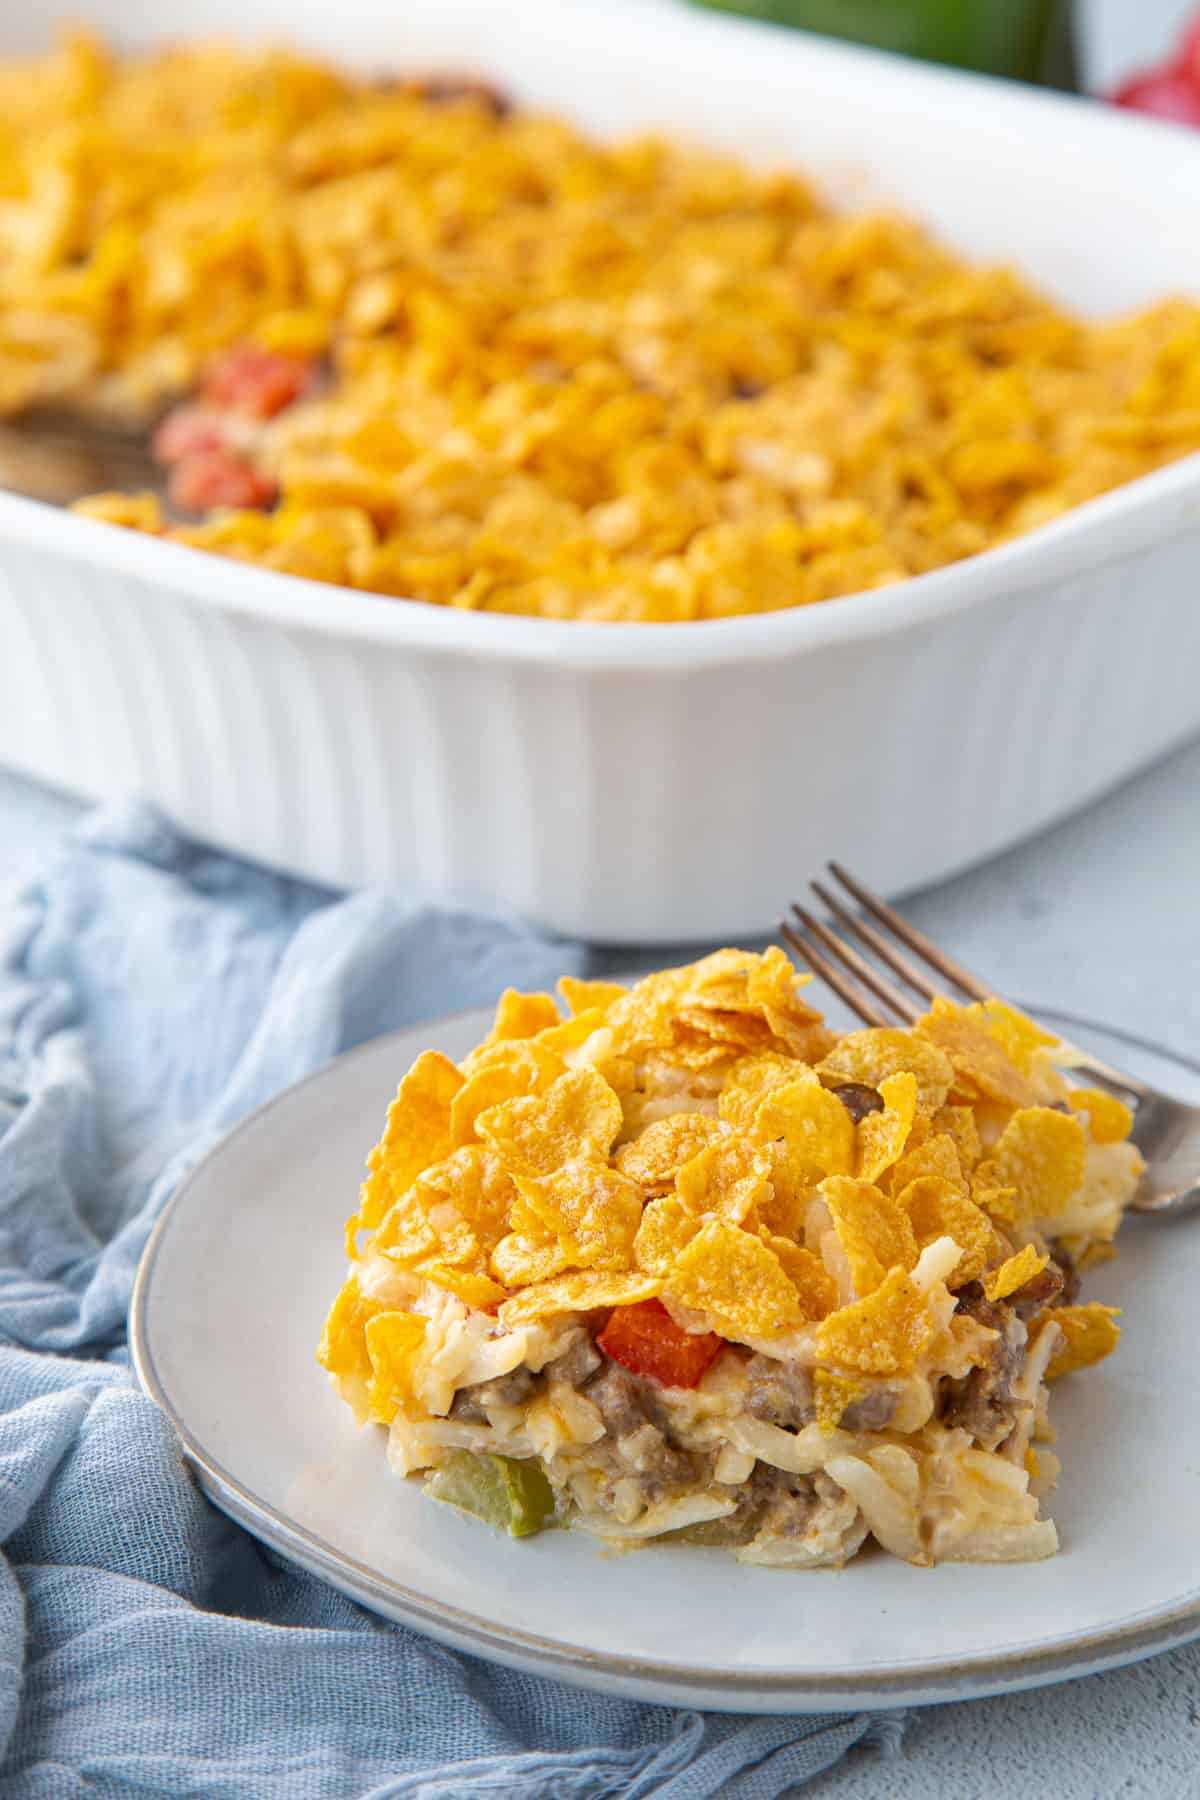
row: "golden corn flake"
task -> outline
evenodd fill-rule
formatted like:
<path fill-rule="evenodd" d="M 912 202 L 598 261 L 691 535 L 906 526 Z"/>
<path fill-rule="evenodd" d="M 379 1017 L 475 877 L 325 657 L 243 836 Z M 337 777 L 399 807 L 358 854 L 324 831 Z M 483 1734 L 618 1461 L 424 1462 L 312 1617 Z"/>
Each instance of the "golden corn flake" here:
<path fill-rule="evenodd" d="M 873 1293 L 830 1314 L 817 1328 L 817 1350 L 822 1361 L 877 1374 L 910 1373 L 934 1336 L 934 1326 L 924 1293 L 905 1270 L 893 1269 Z"/>
<path fill-rule="evenodd" d="M 419 1316 L 397 1311 L 382 1311 L 375 1314 L 366 1325 L 366 1345 L 371 1371 L 368 1389 L 371 1417 L 382 1423 L 390 1423 L 403 1403 L 412 1397 L 411 1368 L 413 1357 L 424 1345 L 426 1321 Z"/>
<path fill-rule="evenodd" d="M 558 1239 L 571 1264 L 578 1267 L 628 1268 L 633 1260 L 634 1241 L 642 1217 L 643 1195 L 636 1182 L 595 1158 L 583 1157 L 571 1160 L 549 1174 L 539 1177 L 515 1176 L 520 1195 L 547 1231 Z"/>
<path fill-rule="evenodd" d="M 507 1288 L 482 1272 L 450 1266 L 443 1263 L 432 1262 L 421 1264 L 415 1272 L 429 1282 L 446 1290 L 472 1308 L 484 1310 L 491 1308 L 506 1297 Z"/>
<path fill-rule="evenodd" d="M 834 1040 L 819 1013 L 801 998 L 799 990 L 811 982 L 811 975 L 797 972 L 784 952 L 773 945 L 749 974 L 748 999 L 760 1012 L 775 1039 L 784 1044 L 793 1056 L 805 1061 L 814 1061 L 826 1053 Z"/>
<path fill-rule="evenodd" d="M 484 1042 L 485 1046 L 507 1041 L 532 1038 L 542 1031 L 561 1022 L 561 1016 L 554 998 L 546 993 L 526 993 L 510 988 L 503 991 L 497 1006 L 493 1027 Z"/>
<path fill-rule="evenodd" d="M 995 1302 L 1008 1297 L 1019 1290 L 1037 1275 L 1048 1265 L 1049 1257 L 1047 1253 L 1038 1253 L 1033 1245 L 1026 1245 L 996 1269 L 990 1271 L 984 1278 L 985 1295 L 989 1301 Z"/>
<path fill-rule="evenodd" d="M 752 953 L 723 949 L 691 965 L 660 971 L 642 978 L 609 1008 L 605 1018 L 627 1050 L 669 1049 L 684 1061 L 698 1061 L 702 1055 L 721 1057 L 729 1054 L 729 1043 L 714 1043 L 711 1034 L 700 1026 L 710 1009 L 721 1012 L 723 1000 L 745 994 L 744 971 L 753 960 Z M 691 1013 L 691 1025 L 683 1021 L 684 1011 Z"/>
<path fill-rule="evenodd" d="M 930 1124 L 931 1136 L 947 1136 L 954 1146 L 962 1173 L 968 1177 L 982 1156 L 982 1148 L 974 1112 L 970 1105 L 946 1104 L 931 1115 Z M 938 1171 L 921 1169 L 921 1173 Z"/>
<path fill-rule="evenodd" d="M 864 1398 L 871 1392 L 871 1385 L 857 1378 L 818 1367 L 813 1374 L 813 1387 L 816 1421 L 822 1431 L 829 1435 L 838 1427 L 847 1408 Z"/>
<path fill-rule="evenodd" d="M 971 1176 L 970 1195 L 975 1204 L 983 1210 L 1003 1229 L 1010 1230 L 1026 1227 L 1032 1223 L 1033 1216 L 1015 1185 L 1004 1184 L 998 1167 L 992 1159 L 984 1158 L 976 1167 Z"/>
<path fill-rule="evenodd" d="M 368 1157 L 369 1174 L 360 1191 L 359 1226 L 373 1230 L 388 1209 L 424 1168 L 446 1156 L 452 1148 L 451 1113 L 452 1101 L 464 1082 L 457 1067 L 439 1052 L 429 1050 L 418 1057 L 402 1081 L 390 1107 L 383 1138 Z"/>
<path fill-rule="evenodd" d="M 725 1077 L 718 1103 L 719 1119 L 738 1127 L 748 1126 L 752 1124 L 759 1105 L 769 1092 L 788 1085 L 796 1079 L 798 1071 L 795 1059 L 778 1052 L 773 1051 L 757 1056 L 748 1056 L 735 1062 Z"/>
<path fill-rule="evenodd" d="M 372 1248 L 403 1267 L 413 1267 L 421 1260 L 431 1257 L 445 1258 L 448 1247 L 434 1227 L 425 1202 L 427 1197 L 415 1184 L 393 1204 L 380 1224 L 372 1241 Z M 477 1248 L 473 1233 L 466 1233 L 465 1259 L 471 1260 Z M 460 1232 L 464 1229 L 455 1214 L 450 1214 L 450 1224 Z"/>
<path fill-rule="evenodd" d="M 690 1010 L 685 1008 L 680 1011 L 671 1054 L 694 1068 L 728 1064 L 746 1052 L 764 1052 L 774 1045 L 775 1039 L 765 1022 L 751 1015 L 700 1009 Z"/>
<path fill-rule="evenodd" d="M 1059 1040 L 1017 1009 L 997 998 L 991 997 L 982 1003 L 981 1013 L 986 1030 L 996 1041 L 1006 1058 L 1025 1076 L 1031 1073 L 1035 1052 L 1040 1049 L 1053 1047 Z"/>
<path fill-rule="evenodd" d="M 1041 1323 L 1058 1325 L 1065 1339 L 1054 1352 L 1047 1368 L 1046 1380 L 1055 1380 L 1076 1370 L 1090 1366 L 1106 1357 L 1115 1349 L 1120 1337 L 1120 1329 L 1116 1323 L 1121 1310 L 1095 1302 L 1053 1308 L 1041 1315 Z"/>
<path fill-rule="evenodd" d="M 931 1121 L 936 1112 L 942 1112 L 944 1108 L 930 1110 L 921 1108 L 920 1104 L 910 1132 L 907 1149 L 916 1149 L 932 1135 Z"/>
<path fill-rule="evenodd" d="M 371 1365 L 366 1343 L 366 1327 L 369 1320 L 380 1308 L 362 1294 L 356 1277 L 352 1275 L 343 1284 L 327 1318 L 317 1354 L 319 1362 L 333 1375 L 369 1378 Z"/>
<path fill-rule="evenodd" d="M 855 1151 L 855 1127 L 845 1106 L 822 1086 L 814 1070 L 802 1066 L 793 1081 L 768 1093 L 754 1114 L 753 1133 L 760 1142 L 781 1144 L 779 1162 L 788 1169 L 793 1183 L 815 1182 L 830 1174 L 848 1174 L 853 1170 Z"/>
<path fill-rule="evenodd" d="M 698 1215 L 715 1216 L 739 1225 L 770 1197 L 769 1179 L 770 1159 L 768 1151 L 745 1136 L 731 1135 L 710 1143 L 679 1170 L 674 1189 L 680 1201 L 689 1211 Z"/>
<path fill-rule="evenodd" d="M 540 1034 L 535 1043 L 539 1049 L 555 1055 L 565 1069 L 594 1068 L 617 1094 L 626 1094 L 635 1087 L 637 1070 L 633 1058 L 616 1050 L 614 1033 L 607 1024 L 605 1008 L 590 1008 Z"/>
<path fill-rule="evenodd" d="M 799 975 L 784 952 L 773 946 L 759 958 L 738 952 L 720 952 L 696 966 L 704 974 L 679 997 L 678 1012 L 681 1027 L 732 1049 L 764 1052 L 783 1047 L 794 1057 L 810 1056 L 816 1043 L 823 1049 L 828 1037 L 818 1014 L 799 998 L 798 988 L 812 977 Z"/>
<path fill-rule="evenodd" d="M 777 1260 L 795 1289 L 802 1315 L 806 1320 L 822 1319 L 837 1306 L 838 1286 L 818 1256 L 792 1239 L 766 1231 L 761 1234 L 765 1243 Z"/>
<path fill-rule="evenodd" d="M 605 1019 L 623 1045 L 633 1053 L 666 1048 L 672 1043 L 679 997 L 685 977 L 683 971 L 669 970 L 641 979 L 606 1010 Z"/>
<path fill-rule="evenodd" d="M 578 1067 L 584 1061 L 591 1061 L 591 1057 L 580 1056 L 584 1046 L 590 1046 L 605 1026 L 607 1008 L 594 1006 L 582 1010 L 540 1033 L 535 1041 L 539 1048 L 556 1055 L 566 1067 Z M 611 1045 L 611 1034 L 606 1033 L 603 1042 Z"/>
<path fill-rule="evenodd" d="M 801 998 L 801 990 L 811 985 L 814 978 L 810 972 L 797 970 L 784 950 L 773 944 L 749 966 L 747 973 L 747 995 L 750 1005 L 760 1009 L 773 1008 L 802 1024 L 822 1023 L 821 1014 Z"/>
<path fill-rule="evenodd" d="M 956 1142 L 948 1132 L 938 1132 L 928 1137 L 914 1149 L 910 1149 L 888 1173 L 888 1181 L 892 1192 L 898 1193 L 912 1182 L 925 1177 L 934 1177 L 956 1187 L 965 1195 L 970 1192 L 970 1184 L 964 1174 Z"/>
<path fill-rule="evenodd" d="M 507 1289 L 521 1288 L 545 1282 L 564 1273 L 571 1265 L 571 1259 L 560 1240 L 541 1230 L 511 1232 L 501 1239 L 491 1254 L 489 1265 L 491 1275 Z"/>
<path fill-rule="evenodd" d="M 731 1065 L 746 1048 L 745 1036 L 721 1037 L 677 1019 L 669 1052 L 671 1063 L 697 1074 L 706 1073 L 716 1076 Z"/>
<path fill-rule="evenodd" d="M 800 1324 L 801 1312 L 797 1291 L 773 1253 L 761 1239 L 722 1219 L 707 1222 L 679 1256 L 667 1279 L 666 1293 L 681 1304 L 713 1317 L 722 1335 L 735 1338 L 771 1336 Z"/>
<path fill-rule="evenodd" d="M 547 1227 L 539 1215 L 530 1204 L 526 1196 L 514 1179 L 515 1194 L 509 1211 L 509 1223 L 512 1231 L 521 1234 L 532 1244 L 558 1244 L 557 1235 Z"/>
<path fill-rule="evenodd" d="M 856 1129 L 855 1173 L 860 1180 L 872 1183 L 901 1156 L 916 1114 L 917 1088 L 915 1076 L 908 1072 L 899 1072 L 883 1079 L 878 1091 L 884 1102 L 884 1110 L 866 1114 L 858 1121 Z"/>
<path fill-rule="evenodd" d="M 731 948 L 722 948 L 675 972 L 681 979 L 679 1006 L 710 1007 L 717 1010 L 755 1012 L 749 997 L 749 984 L 752 973 L 764 960 L 754 953 Z M 783 956 L 783 962 L 792 973 L 790 964 L 782 952 L 775 950 L 775 957 Z"/>
<path fill-rule="evenodd" d="M 1086 1150 L 1082 1126 L 1076 1117 L 1051 1108 L 1036 1106 L 1015 1111 L 996 1144 L 991 1157 L 1000 1185 L 1014 1188 L 1027 1217 L 1053 1219 L 1079 1190 L 1084 1180 Z"/>
<path fill-rule="evenodd" d="M 911 1073 L 916 1081 L 919 1106 L 929 1110 L 940 1107 L 946 1100 L 954 1074 L 950 1061 L 932 1042 L 897 1028 L 879 1027 L 850 1033 L 838 1039 L 819 1066 L 818 1071 L 822 1078 L 835 1082 L 857 1082 L 879 1089 L 886 1077 L 903 1072 Z"/>
<path fill-rule="evenodd" d="M 432 1254 L 437 1261 L 458 1265 L 482 1264 L 488 1253 L 505 1233 L 514 1197 L 512 1180 L 496 1155 L 482 1144 L 466 1145 L 421 1174 L 384 1219 L 374 1240 L 374 1248 L 408 1266 Z"/>
<path fill-rule="evenodd" d="M 1094 1088 L 1082 1088 L 1069 1091 L 1068 1100 L 1073 1109 L 1087 1114 L 1090 1133 L 1094 1142 L 1101 1144 L 1124 1141 L 1132 1130 L 1134 1115 L 1127 1105 L 1109 1093 Z"/>
<path fill-rule="evenodd" d="M 597 1072 L 587 1067 L 562 1074 L 543 1095 L 511 1100 L 476 1117 L 476 1130 L 490 1143 L 513 1172 L 533 1177 L 549 1174 L 569 1160 L 581 1155 L 607 1156 L 623 1122 L 620 1099 Z"/>
<path fill-rule="evenodd" d="M 563 1059 L 532 1039 L 516 1039 L 493 1046 L 486 1066 L 475 1066 L 454 1098 L 451 1108 L 451 1134 L 456 1144 L 466 1145 L 475 1139 L 475 1121 L 479 1114 L 514 1098 L 544 1092 L 564 1071 Z"/>
<path fill-rule="evenodd" d="M 910 1220 L 918 1251 L 943 1237 L 951 1237 L 963 1253 L 947 1284 L 955 1288 L 977 1278 L 986 1265 L 993 1246 L 993 1229 L 990 1219 L 958 1186 L 937 1176 L 921 1176 L 909 1183 L 898 1196 L 897 1203 Z"/>
<path fill-rule="evenodd" d="M 848 1262 L 855 1292 L 860 1297 L 876 1290 L 892 1268 L 910 1269 L 918 1258 L 913 1226 L 903 1206 L 868 1182 L 842 1176 L 830 1178 L 821 1183 L 819 1191 L 832 1217 L 834 1228 Z"/>
<path fill-rule="evenodd" d="M 798 1180 L 787 1156 L 786 1146 L 780 1141 L 766 1147 L 769 1163 L 768 1191 L 757 1200 L 757 1220 L 759 1227 L 771 1233 L 797 1241 L 803 1239 L 809 1208 L 816 1186 L 807 1180 Z"/>
<path fill-rule="evenodd" d="M 634 1259 L 637 1267 L 649 1273 L 666 1274 L 702 1228 L 703 1218 L 684 1206 L 673 1193 L 650 1201 L 644 1210 L 634 1243 Z"/>
<path fill-rule="evenodd" d="M 916 1022 L 915 1031 L 942 1050 L 954 1068 L 954 1091 L 969 1100 L 978 1098 L 991 1099 L 1016 1107 L 1029 1106 L 1036 1097 L 1027 1077 L 1010 1060 L 987 1028 L 982 1014 L 959 1006 L 943 996 L 934 999 L 929 1012 Z"/>
<path fill-rule="evenodd" d="M 570 976 L 562 976 L 557 984 L 571 1016 L 594 1010 L 604 1013 L 618 1000 L 624 997 L 627 991 L 624 985 L 608 981 L 582 979 Z"/>
<path fill-rule="evenodd" d="M 637 1137 L 621 1147 L 615 1157 L 616 1166 L 649 1193 L 665 1192 L 673 1186 L 678 1171 L 722 1135 L 720 1122 L 698 1111 L 672 1114 L 651 1124 Z"/>
<path fill-rule="evenodd" d="M 661 1292 L 662 1284 L 657 1278 L 637 1272 L 584 1271 L 569 1274 L 526 1288 L 503 1303 L 498 1312 L 499 1321 L 506 1326 L 532 1323 L 541 1318 L 568 1312 L 584 1312 L 599 1308 L 629 1305 L 655 1297 Z"/>

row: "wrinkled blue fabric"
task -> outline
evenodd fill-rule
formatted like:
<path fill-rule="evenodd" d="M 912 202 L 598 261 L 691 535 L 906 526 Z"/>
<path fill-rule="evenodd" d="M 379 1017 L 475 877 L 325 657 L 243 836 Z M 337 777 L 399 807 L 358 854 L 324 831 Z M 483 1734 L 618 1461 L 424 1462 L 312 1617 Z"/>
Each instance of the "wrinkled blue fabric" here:
<path fill-rule="evenodd" d="M 503 1795 L 518 1799 L 773 1800 L 880 1732 L 865 1716 L 744 1719 L 688 1713 L 597 1697 L 451 1653 L 374 1617 L 262 1547 L 199 1495 L 165 1420 L 137 1388 L 125 1359 L 125 1316 L 137 1261 L 154 1218 L 183 1174 L 225 1128 L 275 1090 L 371 1035 L 452 1008 L 491 1001 L 504 984 L 543 987 L 590 964 L 586 951 L 515 922 L 435 912 L 393 895 L 333 896 L 191 845 L 143 807 L 103 808 L 70 832 L 46 867 L 0 906 L 0 1797 L 10 1800 L 186 1795 L 238 1800 L 458 1800 Z"/>

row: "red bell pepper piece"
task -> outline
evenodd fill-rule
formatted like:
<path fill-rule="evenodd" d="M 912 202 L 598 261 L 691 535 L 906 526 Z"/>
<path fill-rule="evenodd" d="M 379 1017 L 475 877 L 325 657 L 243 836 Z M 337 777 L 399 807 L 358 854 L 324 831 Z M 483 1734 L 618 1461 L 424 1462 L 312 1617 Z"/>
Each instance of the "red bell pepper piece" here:
<path fill-rule="evenodd" d="M 693 1334 L 677 1325 L 660 1301 L 654 1299 L 615 1308 L 596 1342 L 603 1353 L 632 1372 L 668 1387 L 694 1388 L 723 1347 L 723 1340 L 714 1333 Z"/>
<path fill-rule="evenodd" d="M 223 352 L 210 365 L 203 384 L 203 397 L 208 404 L 258 419 L 272 418 L 301 395 L 311 380 L 314 364 L 311 358 L 270 351 L 253 344 L 242 344 Z"/>
<path fill-rule="evenodd" d="M 168 497 L 173 505 L 186 512 L 203 513 L 218 507 L 267 510 L 279 496 L 276 483 L 228 448 L 199 449 L 174 463 L 168 484 Z"/>
<path fill-rule="evenodd" d="M 224 449 L 225 439 L 221 421 L 209 411 L 195 405 L 185 404 L 176 407 L 166 414 L 155 429 L 152 442 L 153 455 L 161 464 L 169 466 L 198 453 Z"/>

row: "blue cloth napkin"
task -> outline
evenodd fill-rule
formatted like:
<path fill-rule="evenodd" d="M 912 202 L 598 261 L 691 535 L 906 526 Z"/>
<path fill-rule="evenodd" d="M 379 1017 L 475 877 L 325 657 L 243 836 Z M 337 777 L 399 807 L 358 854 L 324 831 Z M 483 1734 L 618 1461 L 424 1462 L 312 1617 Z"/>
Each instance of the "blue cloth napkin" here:
<path fill-rule="evenodd" d="M 246 1110 L 333 1055 L 385 1029 L 588 968 L 587 951 L 514 922 L 435 912 L 390 895 L 333 896 L 194 847 L 141 807 L 107 807 L 72 829 L 46 868 L 0 906 L 0 1616 L 0 1795 L 16 1800 L 189 1795 L 249 1800 L 466 1800 L 483 1795 L 535 1799 L 773 1800 L 828 1767 L 856 1742 L 893 1742 L 900 1726 L 862 1716 L 732 1719 L 594 1697 L 451 1653 L 374 1617 L 261 1547 L 198 1494 L 166 1422 L 137 1387 L 126 1360 L 125 1318 L 135 1266 L 154 1218 L 185 1171 Z"/>

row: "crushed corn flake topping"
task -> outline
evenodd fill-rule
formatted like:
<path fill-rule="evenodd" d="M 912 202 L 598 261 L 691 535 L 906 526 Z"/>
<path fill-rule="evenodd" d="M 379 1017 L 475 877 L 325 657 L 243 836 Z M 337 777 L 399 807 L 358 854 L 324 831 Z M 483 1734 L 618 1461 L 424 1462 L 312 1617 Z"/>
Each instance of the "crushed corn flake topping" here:
<path fill-rule="evenodd" d="M 1200 446 L 1200 307 L 1181 298 L 1108 322 L 1068 315 L 1006 268 L 967 264 L 906 217 L 830 211 L 802 179 L 652 140 L 600 145 L 557 119 L 503 108 L 468 86 L 361 81 L 293 55 L 206 43 L 125 60 L 80 34 L 46 55 L 0 65 L 0 415 L 66 405 L 140 422 L 194 387 L 216 353 L 238 344 L 328 361 L 328 381 L 274 419 L 257 456 L 280 500 L 272 512 L 217 508 L 189 526 L 170 522 L 151 495 L 101 495 L 85 506 L 94 515 L 301 576 L 431 603 L 560 619 L 678 622 L 794 607 L 895 583 L 998 544 Z"/>
<path fill-rule="evenodd" d="M 1121 1310 L 1096 1302 L 1090 1302 L 1081 1305 L 1060 1307 L 1042 1316 L 1057 1325 L 1064 1339 L 1052 1355 L 1046 1371 L 1046 1380 L 1055 1380 L 1064 1375 L 1092 1365 L 1110 1355 L 1119 1341 L 1120 1329 L 1116 1322 Z"/>
<path fill-rule="evenodd" d="M 403 1363 L 421 1338 L 359 1285 L 367 1260 L 432 1287 L 509 1326 L 660 1298 L 702 1329 L 751 1346 L 811 1328 L 822 1369 L 816 1388 L 824 1422 L 859 1395 L 860 1377 L 910 1373 L 954 1312 L 954 1290 L 981 1279 L 989 1301 L 1012 1295 L 1047 1265 L 1044 1250 L 1020 1241 L 1035 1220 L 1052 1220 L 1083 1188 L 1089 1148 L 1109 1142 L 1122 1122 L 1085 1090 L 1072 1095 L 1075 1112 L 1040 1103 L 1034 1052 L 1053 1052 L 1039 1028 L 1015 1013 L 936 1008 L 911 1031 L 870 1029 L 834 1039 L 806 1001 L 787 958 L 727 950 L 621 989 L 610 983 L 563 983 L 568 1021 L 542 996 L 505 995 L 487 1040 L 458 1067 L 434 1051 L 421 1056 L 400 1084 L 350 1227 L 354 1267 L 331 1312 L 319 1355 L 330 1372 L 359 1380 L 376 1412 L 404 1402 Z M 1066 1335 L 1050 1369 L 1058 1374 L 1104 1355 L 1117 1337 L 1109 1308 L 1062 1306 L 1048 1313 Z M 864 1087 L 878 1095 L 878 1107 L 856 1118 Z"/>
<path fill-rule="evenodd" d="M 367 1322 L 365 1332 L 366 1344 L 371 1370 L 368 1393 L 371 1416 L 379 1422 L 389 1423 L 405 1398 L 411 1395 L 410 1368 L 413 1355 L 423 1344 L 426 1328 L 424 1319 L 395 1310 L 375 1313 Z"/>
<path fill-rule="evenodd" d="M 1026 1217 L 1053 1219 L 1082 1188 L 1086 1162 L 1085 1128 L 1077 1116 L 1043 1106 L 1022 1107 L 1012 1114 L 995 1146 L 992 1161 L 1001 1187 L 1012 1186 Z"/>
<path fill-rule="evenodd" d="M 839 1309 L 820 1323 L 817 1336 L 818 1353 L 824 1361 L 876 1374 L 909 1372 L 936 1333 L 926 1293 L 903 1268 L 893 1268 L 872 1294 Z"/>
<path fill-rule="evenodd" d="M 1016 1292 L 1045 1268 L 1049 1261 L 1048 1253 L 1039 1253 L 1033 1245 L 1026 1245 L 989 1274 L 984 1283 L 986 1298 L 992 1302 L 1004 1299 Z"/>
<path fill-rule="evenodd" d="M 1071 1105 L 1076 1111 L 1086 1113 L 1092 1137 L 1098 1144 L 1124 1141 L 1130 1134 L 1133 1124 L 1133 1114 L 1129 1107 L 1115 1096 L 1104 1091 L 1091 1088 L 1070 1090 L 1068 1098 Z"/>
<path fill-rule="evenodd" d="M 823 1432 L 830 1434 L 839 1426 L 844 1411 L 871 1391 L 869 1384 L 857 1378 L 819 1367 L 814 1371 L 813 1386 L 816 1421 Z"/>
<path fill-rule="evenodd" d="M 977 1278 L 986 1264 L 994 1235 L 994 1228 L 987 1214 L 967 1196 L 959 1185 L 935 1175 L 924 1175 L 912 1180 L 899 1193 L 897 1204 L 907 1217 L 919 1251 L 943 1237 L 951 1237 L 963 1253 L 954 1271 L 951 1285 L 957 1287 Z"/>

